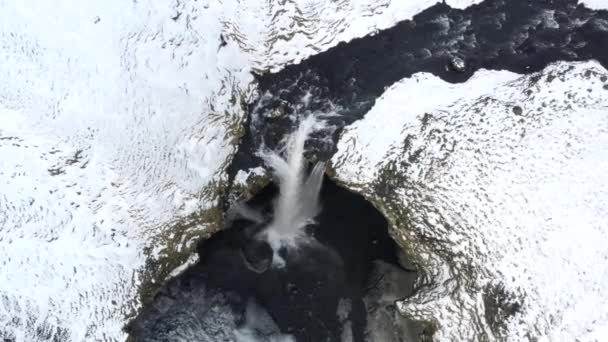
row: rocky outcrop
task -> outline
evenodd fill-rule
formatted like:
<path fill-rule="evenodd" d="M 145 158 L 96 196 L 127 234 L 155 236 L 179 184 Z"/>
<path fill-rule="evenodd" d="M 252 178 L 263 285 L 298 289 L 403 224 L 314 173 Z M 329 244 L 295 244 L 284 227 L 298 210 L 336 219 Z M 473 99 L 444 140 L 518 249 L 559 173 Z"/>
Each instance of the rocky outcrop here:
<path fill-rule="evenodd" d="M 539 72 L 524 76 L 504 71 L 479 70 L 466 84 L 451 84 L 429 74 L 421 73 L 398 82 L 385 92 L 363 119 L 348 126 L 340 137 L 338 151 L 331 161 L 336 180 L 366 197 L 389 219 L 395 238 L 426 274 L 418 280 L 419 291 L 414 296 L 398 303 L 404 314 L 434 323 L 436 328 L 435 338 L 440 341 L 537 340 L 584 340 L 608 324 L 604 308 L 608 305 L 607 284 L 608 236 L 605 230 L 608 210 L 608 129 L 608 72 L 595 61 L 580 63 L 556 63 Z"/>

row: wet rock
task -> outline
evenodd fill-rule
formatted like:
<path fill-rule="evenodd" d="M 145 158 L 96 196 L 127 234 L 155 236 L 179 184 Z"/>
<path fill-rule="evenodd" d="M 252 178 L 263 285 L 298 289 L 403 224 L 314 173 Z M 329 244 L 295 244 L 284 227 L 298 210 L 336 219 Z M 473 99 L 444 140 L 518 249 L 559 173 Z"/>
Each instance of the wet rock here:
<path fill-rule="evenodd" d="M 512 109 L 513 113 L 516 115 L 521 116 L 523 112 L 522 108 L 519 106 L 514 106 Z"/>
<path fill-rule="evenodd" d="M 466 65 L 464 59 L 460 57 L 456 56 L 452 56 L 450 59 L 449 64 L 450 68 L 454 71 L 459 72 L 464 72 L 466 68 Z"/>

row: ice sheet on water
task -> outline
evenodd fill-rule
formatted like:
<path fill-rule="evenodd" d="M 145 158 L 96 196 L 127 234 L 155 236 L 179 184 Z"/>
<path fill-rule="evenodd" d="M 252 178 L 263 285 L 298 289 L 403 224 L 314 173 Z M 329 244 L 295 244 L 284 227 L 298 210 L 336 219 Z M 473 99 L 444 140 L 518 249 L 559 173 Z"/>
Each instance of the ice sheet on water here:
<path fill-rule="evenodd" d="M 251 299 L 247 305 L 245 316 L 245 324 L 235 331 L 236 342 L 296 342 L 292 335 L 285 334 L 281 334 L 277 325 L 266 311 L 252 300 Z"/>

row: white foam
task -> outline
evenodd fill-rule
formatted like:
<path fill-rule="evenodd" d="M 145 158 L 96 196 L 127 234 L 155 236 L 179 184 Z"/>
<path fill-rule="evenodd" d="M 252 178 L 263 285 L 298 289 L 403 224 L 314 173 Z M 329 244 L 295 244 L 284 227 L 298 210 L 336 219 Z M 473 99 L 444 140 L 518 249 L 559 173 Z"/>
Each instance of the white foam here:
<path fill-rule="evenodd" d="M 311 133 L 324 126 L 312 116 L 308 116 L 301 121 L 298 127 L 287 139 L 282 155 L 276 151 L 265 151 L 260 154 L 266 163 L 272 170 L 279 184 L 279 195 L 274 204 L 274 216 L 272 221 L 265 230 L 265 235 L 276 254 L 274 260 L 278 266 L 283 263 L 276 253 L 281 246 L 295 246 L 297 240 L 303 237 L 303 228 L 311 223 L 320 210 L 319 197 L 325 166 L 323 163 L 317 163 L 310 174 L 305 176 L 306 165 L 304 155 L 306 141 Z"/>

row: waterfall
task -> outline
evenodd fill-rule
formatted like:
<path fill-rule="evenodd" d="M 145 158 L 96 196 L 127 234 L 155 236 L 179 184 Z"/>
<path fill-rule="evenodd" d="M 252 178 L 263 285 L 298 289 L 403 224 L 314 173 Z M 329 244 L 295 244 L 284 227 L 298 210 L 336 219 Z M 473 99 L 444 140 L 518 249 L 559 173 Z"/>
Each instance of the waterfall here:
<path fill-rule="evenodd" d="M 274 203 L 274 215 L 272 220 L 265 230 L 264 234 L 275 253 L 273 262 L 280 265 L 283 261 L 276 253 L 281 246 L 294 247 L 297 240 L 304 237 L 304 227 L 313 222 L 314 218 L 320 211 L 319 196 L 325 167 L 324 163 L 319 162 L 313 168 L 310 174 L 306 175 L 306 164 L 304 156 L 304 149 L 305 143 L 311 133 L 324 127 L 321 122 L 315 120 L 313 116 L 308 116 L 301 121 L 297 129 L 287 137 L 282 155 L 276 151 L 265 151 L 261 153 L 262 158 L 271 169 L 279 184 L 279 194 Z"/>

